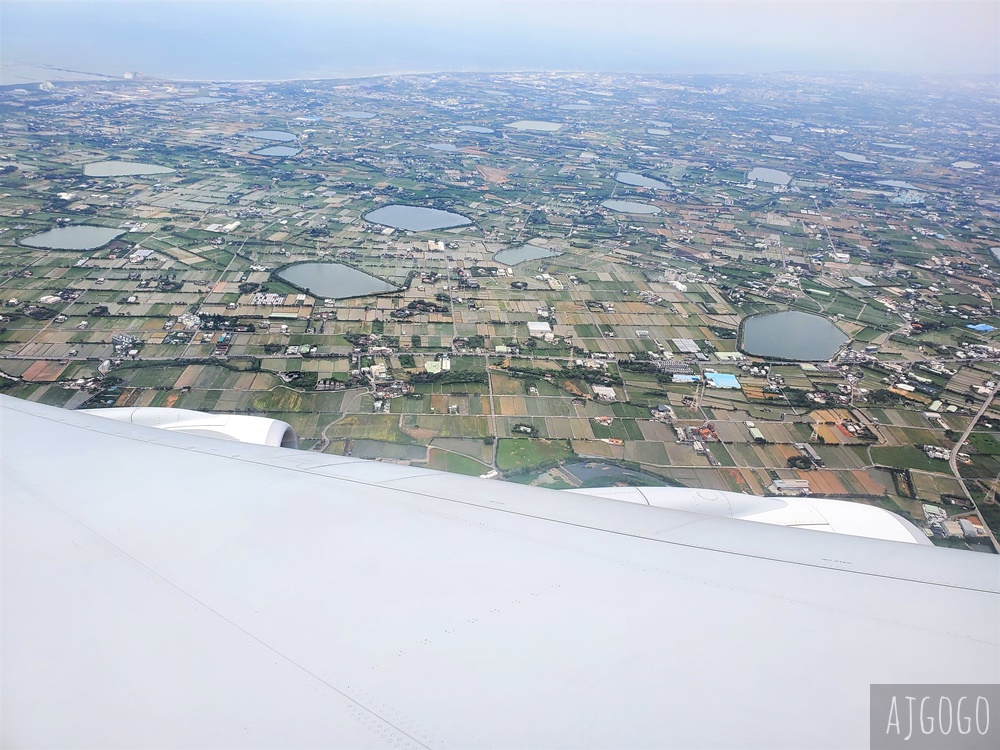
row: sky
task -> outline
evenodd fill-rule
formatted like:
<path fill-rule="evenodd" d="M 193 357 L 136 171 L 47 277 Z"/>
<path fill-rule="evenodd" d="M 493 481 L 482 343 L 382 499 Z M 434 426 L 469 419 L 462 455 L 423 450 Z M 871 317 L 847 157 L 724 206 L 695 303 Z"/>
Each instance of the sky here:
<path fill-rule="evenodd" d="M 656 73 L 747 73 L 781 71 L 885 71 L 921 74 L 1000 74 L 1000 0 L 346 0 L 0 0 L 0 61 L 9 69 L 12 63 L 30 63 L 115 75 L 132 70 L 159 77 L 211 80 L 332 77 L 400 72 L 500 70 L 571 70 Z"/>

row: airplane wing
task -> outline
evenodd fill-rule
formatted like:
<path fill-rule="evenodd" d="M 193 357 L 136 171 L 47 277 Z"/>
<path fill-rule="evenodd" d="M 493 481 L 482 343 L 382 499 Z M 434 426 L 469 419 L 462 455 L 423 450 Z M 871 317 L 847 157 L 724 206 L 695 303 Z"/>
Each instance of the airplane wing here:
<path fill-rule="evenodd" d="M 991 683 L 1000 677 L 1000 564 L 995 556 L 771 525 L 366 461 L 193 436 L 0 397 L 2 468 L 2 708 L 0 742 L 5 747 L 198 748 L 867 747 L 870 683 Z"/>

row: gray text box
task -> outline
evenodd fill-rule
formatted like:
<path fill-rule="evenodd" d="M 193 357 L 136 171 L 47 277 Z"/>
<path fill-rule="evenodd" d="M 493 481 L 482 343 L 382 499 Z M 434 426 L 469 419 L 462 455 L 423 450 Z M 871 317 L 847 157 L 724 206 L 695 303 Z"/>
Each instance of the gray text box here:
<path fill-rule="evenodd" d="M 870 747 L 874 750 L 994 750 L 1000 747 L 1000 685 L 918 685 L 872 684 L 870 688 Z"/>

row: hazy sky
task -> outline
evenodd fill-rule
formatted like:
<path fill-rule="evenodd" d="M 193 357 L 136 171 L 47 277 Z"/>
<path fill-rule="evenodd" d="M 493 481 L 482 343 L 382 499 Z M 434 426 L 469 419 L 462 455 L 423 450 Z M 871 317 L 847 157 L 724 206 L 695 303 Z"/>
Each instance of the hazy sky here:
<path fill-rule="evenodd" d="M 113 74 L 136 69 L 155 76 L 209 79 L 311 77 L 407 71 L 550 69 L 651 72 L 753 72 L 783 70 L 877 70 L 922 73 L 1000 73 L 1000 0 L 695 0 L 207 0 L 0 0 L 0 58 L 5 64 L 25 62 Z"/>

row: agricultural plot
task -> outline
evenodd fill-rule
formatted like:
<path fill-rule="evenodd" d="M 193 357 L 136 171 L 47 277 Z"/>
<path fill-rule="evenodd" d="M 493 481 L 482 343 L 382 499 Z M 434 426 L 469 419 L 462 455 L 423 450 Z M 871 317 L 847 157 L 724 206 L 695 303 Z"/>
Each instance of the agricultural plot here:
<path fill-rule="evenodd" d="M 873 446 L 870 451 L 875 464 L 891 467 L 916 469 L 927 472 L 936 473 L 947 473 L 949 469 L 946 461 L 939 459 L 931 459 L 922 451 L 912 446 L 902 445 L 904 446 Z"/>
<path fill-rule="evenodd" d="M 435 438 L 432 442 L 432 447 L 445 451 L 462 454 L 481 462 L 489 462 L 492 457 L 492 447 L 485 440 L 458 438 Z"/>
<path fill-rule="evenodd" d="M 941 503 L 943 495 L 950 495 L 956 497 L 963 497 L 964 493 L 959 483 L 954 477 L 937 474 L 930 474 L 914 470 L 911 474 L 911 480 L 918 499 L 925 500 L 936 503 Z"/>
<path fill-rule="evenodd" d="M 484 416 L 450 415 L 405 415 L 402 419 L 401 428 L 418 440 L 421 436 L 436 437 L 449 437 L 464 438 L 487 437 L 491 434 L 489 418 Z"/>
<path fill-rule="evenodd" d="M 939 446 L 943 444 L 944 436 L 944 430 L 935 430 L 920 428 L 884 428 L 882 432 L 888 432 L 891 436 L 892 442 L 904 445 L 932 445 Z"/>
<path fill-rule="evenodd" d="M 58 407 L 64 407 L 78 392 L 71 390 L 49 385 L 45 385 L 37 389 L 31 395 L 30 400 L 47 405 Z"/>
<path fill-rule="evenodd" d="M 666 467 L 672 464 L 665 445 L 655 442 L 648 442 L 635 441 L 626 444 L 624 454 L 626 460 L 633 461 L 649 467 Z"/>
<path fill-rule="evenodd" d="M 581 439 L 590 439 L 594 437 L 591 421 L 581 418 L 572 417 L 570 418 L 549 418 L 545 420 L 547 429 L 551 437 L 556 438 L 563 438 L 576 440 Z"/>
<path fill-rule="evenodd" d="M 332 439 L 336 438 L 353 439 L 365 439 L 400 444 L 412 444 L 420 442 L 411 437 L 408 433 L 400 428 L 400 418 L 394 415 L 376 414 L 348 414 L 326 427 L 326 435 Z"/>
<path fill-rule="evenodd" d="M 573 454 L 569 441 L 555 440 L 507 438 L 499 440 L 497 447 L 497 466 L 502 471 L 519 471 L 536 466 L 568 460 Z"/>
<path fill-rule="evenodd" d="M 474 476 L 478 476 L 490 471 L 490 465 L 461 454 L 438 450 L 432 447 L 430 451 L 430 459 L 427 463 L 427 468 Z"/>

